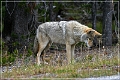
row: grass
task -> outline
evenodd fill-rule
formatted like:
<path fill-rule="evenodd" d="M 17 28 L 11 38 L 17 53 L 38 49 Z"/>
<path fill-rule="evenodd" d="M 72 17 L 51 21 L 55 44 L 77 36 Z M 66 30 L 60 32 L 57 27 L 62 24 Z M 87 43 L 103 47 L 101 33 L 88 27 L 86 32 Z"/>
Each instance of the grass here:
<path fill-rule="evenodd" d="M 63 57 L 64 56 L 60 56 L 62 55 L 66 56 L 64 55 L 65 51 L 60 51 L 60 52 L 55 51 L 54 50 L 55 54 L 52 54 L 49 52 L 47 53 L 52 55 L 49 56 L 50 57 L 46 57 L 47 61 L 48 60 L 50 59 L 49 64 L 41 64 L 39 67 L 30 60 L 31 58 L 25 56 L 25 55 L 21 57 L 21 58 L 24 57 L 22 61 L 22 66 L 18 67 L 14 67 L 10 72 L 10 70 L 6 70 L 8 71 L 2 73 L 2 78 L 16 78 L 14 79 L 29 78 L 31 79 L 36 78 L 41 78 L 45 79 L 52 78 L 80 78 L 95 77 L 106 76 L 118 74 L 119 70 L 114 69 L 114 67 L 119 66 L 120 66 L 119 58 L 118 53 L 118 46 L 112 46 L 114 47 L 104 48 L 100 48 L 100 50 L 97 48 L 89 51 L 89 50 L 82 49 L 82 51 L 80 48 L 80 51 L 76 49 L 75 53 L 76 57 L 75 58 L 76 60 L 77 61 L 71 64 L 64 64 L 60 65 L 62 61 L 63 64 L 63 62 L 62 60 L 58 61 L 55 60 L 63 59 L 65 58 L 58 58 L 58 59 L 54 56 L 59 56 Z M 51 63 L 53 62 L 50 61 L 52 61 L 56 62 L 55 65 Z M 28 52 L 32 54 L 32 52 L 30 51 Z M 59 55 L 59 53 L 63 53 L 61 55 Z M 25 54 L 27 53 L 27 51 L 23 51 L 26 52 Z M 77 57 L 77 53 L 79 53 L 78 55 Z M 112 55 L 111 57 L 109 56 Z M 17 59 L 16 62 L 17 64 Z M 64 62 L 66 63 L 65 60 Z"/>
<path fill-rule="evenodd" d="M 119 66 L 120 64 L 120 62 L 118 62 L 118 57 L 116 56 L 111 57 L 113 58 L 104 58 L 105 56 L 101 58 L 99 54 L 95 55 L 86 55 L 84 60 L 81 60 L 72 64 L 59 66 L 57 65 L 55 66 L 51 65 L 47 65 L 43 64 L 40 66 L 38 66 L 34 64 L 24 65 L 18 68 L 13 68 L 12 71 L 7 71 L 3 73 L 2 74 L 2 78 L 18 78 L 16 79 L 25 78 L 30 78 L 28 77 L 35 78 L 46 78 L 44 79 L 49 78 L 80 78 L 93 77 L 104 76 L 113 75 L 118 73 L 117 71 L 112 68 L 115 66 Z M 93 56 L 91 57 L 95 59 L 94 60 L 90 59 L 92 58 L 88 56 Z M 39 76 L 36 76 L 37 75 Z"/>

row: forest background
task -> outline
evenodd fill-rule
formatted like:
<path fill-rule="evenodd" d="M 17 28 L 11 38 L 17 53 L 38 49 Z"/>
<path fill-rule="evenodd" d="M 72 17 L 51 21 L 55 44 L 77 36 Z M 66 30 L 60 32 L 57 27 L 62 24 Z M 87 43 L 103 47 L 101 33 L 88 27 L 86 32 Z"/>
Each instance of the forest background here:
<path fill-rule="evenodd" d="M 19 57 L 20 58 L 33 56 L 33 45 L 34 39 L 36 32 L 36 30 L 40 24 L 45 22 L 52 21 L 61 21 L 65 20 L 67 21 L 71 20 L 75 20 L 96 30 L 101 33 L 102 33 L 102 37 L 100 45 L 102 46 L 109 47 L 114 47 L 120 43 L 120 37 L 119 33 L 120 27 L 120 21 L 119 23 L 120 15 L 119 17 L 120 10 L 119 12 L 120 7 L 119 4 L 120 4 L 118 0 L 108 0 L 104 1 L 86 0 L 79 1 L 75 0 L 63 1 L 47 1 L 43 0 L 39 1 L 38 0 L 32 1 L 23 0 L 19 1 L 12 1 L 9 0 L 5 1 L 1 1 L 1 24 L 1 40 L 0 38 L 1 44 L 1 61 L 1 65 L 6 66 L 4 65 L 9 65 L 13 64 L 15 60 Z M 58 46 L 57 50 L 64 50 L 64 46 L 62 45 L 57 44 L 53 44 L 50 49 L 51 50 L 56 50 L 56 46 Z M 76 45 L 79 47 L 81 46 L 81 43 L 78 44 L 80 45 Z M 94 42 L 97 44 L 100 44 L 96 42 Z"/>

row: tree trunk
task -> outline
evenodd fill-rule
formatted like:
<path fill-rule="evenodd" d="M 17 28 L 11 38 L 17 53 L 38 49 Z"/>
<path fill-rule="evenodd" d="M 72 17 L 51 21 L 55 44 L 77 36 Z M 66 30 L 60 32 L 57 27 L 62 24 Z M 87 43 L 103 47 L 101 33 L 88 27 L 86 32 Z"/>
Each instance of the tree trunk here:
<path fill-rule="evenodd" d="M 54 14 L 53 9 L 53 3 L 51 1 L 49 4 L 49 15 L 50 21 L 54 21 L 54 17 L 53 12 Z"/>
<path fill-rule="evenodd" d="M 35 3 L 31 3 L 27 2 L 29 3 L 23 2 L 25 3 L 18 2 L 12 2 L 15 6 L 15 8 L 10 6 L 14 6 L 12 5 L 7 5 L 6 11 L 12 10 L 14 9 L 14 11 L 10 17 L 10 13 L 9 15 L 7 11 L 6 13 L 8 14 L 5 15 L 5 19 L 4 23 L 5 21 L 4 26 L 5 24 L 4 29 L 4 35 L 5 33 L 4 37 L 7 37 L 8 35 L 10 36 L 10 40 L 9 42 L 10 46 L 9 47 L 8 45 L 9 49 L 10 52 L 14 51 L 15 48 L 19 49 L 19 50 L 24 48 L 22 47 L 28 46 L 29 40 L 29 38 L 31 30 L 35 30 L 32 28 L 36 26 L 34 26 L 36 23 L 37 19 L 36 14 L 37 16 L 37 10 L 34 10 L 35 5 L 33 4 Z M 7 4 L 11 4 L 12 3 L 11 2 L 8 2 L 7 3 Z M 7 9 L 8 7 L 8 10 Z"/>
<path fill-rule="evenodd" d="M 59 11 L 54 11 L 54 7 L 53 2 L 49 2 L 49 15 L 50 21 L 55 21 L 57 17 Z M 56 6 L 59 7 L 59 6 L 60 5 Z M 59 8 L 59 10 L 60 10 L 60 9 Z"/>
<path fill-rule="evenodd" d="M 96 2 L 92 2 L 92 27 L 95 31 L 96 29 L 96 10 L 97 12 L 96 6 Z M 96 36 L 93 41 L 94 46 L 97 46 L 98 44 Z"/>
<path fill-rule="evenodd" d="M 92 5 L 92 28 L 96 30 L 96 10 L 97 12 L 96 7 L 96 2 L 93 2 Z"/>
<path fill-rule="evenodd" d="M 15 7 L 16 6 L 14 2 L 6 2 L 5 5 L 5 9 L 6 7 L 5 13 L 4 24 L 4 28 L 2 33 L 2 37 L 5 38 L 7 37 L 5 36 L 10 36 L 11 32 L 12 32 L 13 20 L 14 15 Z"/>
<path fill-rule="evenodd" d="M 112 46 L 112 12 L 113 14 L 112 2 L 106 2 L 104 3 L 103 16 L 103 45 L 106 46 Z M 109 1 L 113 1 L 111 0 L 106 0 Z"/>

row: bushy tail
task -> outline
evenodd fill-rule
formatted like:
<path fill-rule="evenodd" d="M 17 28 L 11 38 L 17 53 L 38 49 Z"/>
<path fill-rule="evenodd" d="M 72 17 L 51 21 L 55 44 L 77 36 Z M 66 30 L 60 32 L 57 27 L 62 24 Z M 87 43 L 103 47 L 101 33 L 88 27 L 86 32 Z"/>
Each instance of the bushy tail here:
<path fill-rule="evenodd" d="M 34 57 L 37 56 L 38 51 L 39 47 L 39 45 L 37 37 L 35 37 L 34 41 L 34 45 L 33 49 L 34 53 Z"/>

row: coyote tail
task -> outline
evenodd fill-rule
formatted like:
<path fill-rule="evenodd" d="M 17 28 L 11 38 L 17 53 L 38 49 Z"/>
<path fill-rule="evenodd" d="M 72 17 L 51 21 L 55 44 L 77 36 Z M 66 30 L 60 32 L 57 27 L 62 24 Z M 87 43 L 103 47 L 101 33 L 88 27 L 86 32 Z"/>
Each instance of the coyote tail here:
<path fill-rule="evenodd" d="M 34 53 L 34 57 L 37 55 L 39 47 L 38 40 L 36 36 L 34 40 L 34 45 L 33 49 Z"/>

